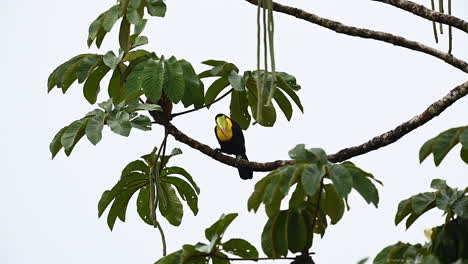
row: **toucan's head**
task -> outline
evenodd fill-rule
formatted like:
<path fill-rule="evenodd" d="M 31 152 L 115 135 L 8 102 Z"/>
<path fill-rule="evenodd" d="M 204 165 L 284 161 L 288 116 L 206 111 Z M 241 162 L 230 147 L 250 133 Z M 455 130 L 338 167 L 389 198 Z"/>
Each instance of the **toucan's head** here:
<path fill-rule="evenodd" d="M 224 135 L 227 136 L 227 131 L 226 131 L 228 127 L 228 122 L 229 118 L 225 115 L 223 114 L 220 114 L 216 115 L 215 119 L 217 127 L 221 130 Z"/>

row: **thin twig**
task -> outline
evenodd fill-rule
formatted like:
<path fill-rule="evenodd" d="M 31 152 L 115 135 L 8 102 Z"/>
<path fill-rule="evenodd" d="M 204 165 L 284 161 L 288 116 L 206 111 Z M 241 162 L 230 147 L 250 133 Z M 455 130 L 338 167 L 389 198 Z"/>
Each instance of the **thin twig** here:
<path fill-rule="evenodd" d="M 425 124 L 440 114 L 446 109 L 461 98 L 468 94 L 468 81 L 456 87 L 441 99 L 430 105 L 425 111 L 418 115 L 403 123 L 394 129 L 375 137 L 367 142 L 357 146 L 344 149 L 334 154 L 328 156 L 328 160 L 335 163 L 344 161 L 349 159 L 372 151 L 391 144 L 395 142 L 412 131 Z M 238 161 L 234 158 L 215 151 L 211 147 L 196 140 L 188 136 L 179 130 L 168 121 L 167 123 L 159 123 L 167 128 L 168 133 L 172 135 L 177 140 L 211 157 L 216 160 L 232 167 L 247 168 L 257 171 L 271 171 L 288 164 L 294 164 L 295 160 L 280 160 L 262 163 L 249 161 L 242 159 Z"/>
<path fill-rule="evenodd" d="M 225 97 L 233 91 L 232 87 L 231 89 L 220 97 L 215 100 L 212 102 L 201 107 L 185 111 L 177 113 L 172 114 L 171 117 L 172 118 L 182 115 L 190 113 L 208 107 L 224 98 Z"/>
<path fill-rule="evenodd" d="M 368 39 L 373 39 L 409 49 L 427 54 L 440 59 L 453 66 L 467 73 L 468 73 L 468 63 L 447 53 L 441 51 L 415 41 L 409 40 L 400 36 L 384 32 L 376 31 L 363 28 L 359 28 L 345 25 L 339 22 L 317 16 L 317 15 L 307 12 L 301 9 L 280 4 L 273 2 L 273 9 L 274 11 L 286 14 L 312 23 L 334 31 L 338 33 Z M 244 0 L 254 5 L 258 5 L 258 0 Z"/>

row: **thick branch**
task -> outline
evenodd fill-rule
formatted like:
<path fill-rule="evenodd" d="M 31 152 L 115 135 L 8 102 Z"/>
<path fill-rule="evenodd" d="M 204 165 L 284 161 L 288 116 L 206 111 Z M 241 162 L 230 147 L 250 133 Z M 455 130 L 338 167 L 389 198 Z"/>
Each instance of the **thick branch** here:
<path fill-rule="evenodd" d="M 354 147 L 346 148 L 334 154 L 328 156 L 328 160 L 332 162 L 341 162 L 356 156 L 358 156 L 388 145 L 395 142 L 410 132 L 423 125 L 440 114 L 451 105 L 458 100 L 468 94 L 468 82 L 467 82 L 453 89 L 444 97 L 431 105 L 421 114 L 400 125 L 394 129 L 374 138 L 363 144 Z M 166 127 L 168 133 L 172 135 L 177 140 L 209 156 L 218 161 L 230 166 L 236 167 L 236 159 L 215 151 L 209 146 L 191 138 L 176 128 L 175 126 L 168 122 L 160 124 Z M 244 167 L 249 168 L 255 171 L 271 171 L 288 164 L 294 164 L 295 160 L 279 160 L 271 162 L 260 163 L 241 159 L 238 163 L 238 167 Z"/>
<path fill-rule="evenodd" d="M 461 30 L 468 33 L 468 22 L 465 21 L 457 17 L 451 15 L 447 15 L 439 12 L 433 11 L 429 9 L 424 6 L 410 1 L 402 0 L 372 0 L 374 1 L 389 4 L 396 7 L 412 13 L 423 18 L 452 26 Z"/>
<path fill-rule="evenodd" d="M 276 3 L 274 3 L 273 9 L 278 12 L 293 16 L 297 18 L 302 19 L 342 34 L 358 37 L 377 40 L 389 43 L 398 46 L 421 52 L 436 57 L 457 68 L 467 73 L 468 73 L 468 63 L 449 54 L 438 50 L 415 41 L 408 40 L 400 36 L 395 35 L 383 32 L 349 26 L 343 24 L 339 22 L 320 17 L 314 14 L 309 13 L 301 9 L 287 6 Z M 258 4 L 258 0 L 244 0 L 250 3 L 256 5 Z"/>

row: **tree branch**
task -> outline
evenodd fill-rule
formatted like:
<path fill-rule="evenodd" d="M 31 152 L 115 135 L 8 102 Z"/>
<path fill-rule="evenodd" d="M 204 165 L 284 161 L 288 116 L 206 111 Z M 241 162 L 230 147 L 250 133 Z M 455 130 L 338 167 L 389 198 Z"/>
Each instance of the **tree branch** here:
<path fill-rule="evenodd" d="M 345 25 L 339 22 L 317 16 L 317 15 L 309 13 L 301 9 L 283 5 L 273 2 L 273 9 L 278 12 L 293 16 L 299 18 L 342 34 L 369 39 L 372 39 L 389 43 L 398 46 L 417 51 L 436 57 L 457 68 L 467 73 L 468 73 L 468 63 L 449 54 L 430 47 L 418 42 L 409 40 L 397 35 L 390 34 L 385 32 L 375 31 L 363 28 L 359 28 Z M 254 5 L 258 5 L 258 0 L 244 0 Z"/>
<path fill-rule="evenodd" d="M 457 17 L 451 15 L 447 15 L 439 12 L 433 11 L 429 9 L 424 6 L 410 1 L 402 0 L 373 0 L 373 1 L 385 3 L 396 7 L 414 14 L 423 18 L 441 23 L 452 26 L 461 30 L 468 33 L 468 22 L 465 21 Z"/>
<path fill-rule="evenodd" d="M 410 132 L 423 125 L 435 117 L 439 115 L 446 109 L 458 100 L 468 94 L 468 81 L 456 87 L 440 100 L 432 104 L 421 114 L 405 122 L 394 129 L 372 139 L 367 142 L 357 146 L 343 149 L 336 153 L 328 156 L 329 162 L 341 162 L 356 156 L 358 156 L 388 145 L 395 142 Z M 295 163 L 295 160 L 280 160 L 262 163 L 250 161 L 242 159 L 236 164 L 236 158 L 231 157 L 215 151 L 209 146 L 191 138 L 179 130 L 169 122 L 164 123 L 158 123 L 165 127 L 168 133 L 172 135 L 176 140 L 185 144 L 220 162 L 233 167 L 243 167 L 251 169 L 255 171 L 272 171 L 282 166 Z"/>

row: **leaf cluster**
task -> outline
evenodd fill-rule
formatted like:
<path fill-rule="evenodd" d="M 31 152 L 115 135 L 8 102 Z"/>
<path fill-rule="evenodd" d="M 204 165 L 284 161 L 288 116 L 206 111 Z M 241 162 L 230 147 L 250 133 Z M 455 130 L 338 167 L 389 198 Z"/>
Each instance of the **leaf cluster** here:
<path fill-rule="evenodd" d="M 375 264 L 391 264 L 395 263 L 408 264 L 418 263 L 427 264 L 441 264 L 466 263 L 468 260 L 468 219 L 458 218 L 449 221 L 443 225 L 427 230 L 428 237 L 430 241 L 424 245 L 418 244 L 414 245 L 400 242 L 385 248 L 377 255 L 373 262 Z"/>
<path fill-rule="evenodd" d="M 227 254 L 235 255 L 244 258 L 258 258 L 258 252 L 254 246 L 244 239 L 236 238 L 223 242 L 221 241 L 226 230 L 238 214 L 232 213 L 234 214 L 222 215 L 221 218 L 208 228 L 205 231 L 205 236 L 209 243 L 202 243 L 200 242 L 194 245 L 183 245 L 183 248 L 164 257 L 157 261 L 156 264 L 207 264 L 210 260 L 214 264 L 227 264 L 231 263 Z"/>
<path fill-rule="evenodd" d="M 66 155 L 69 156 L 75 146 L 82 137 L 86 135 L 89 141 L 95 146 L 102 138 L 102 132 L 104 125 L 108 125 L 114 133 L 128 137 L 132 128 L 136 128 L 145 131 L 151 130 L 151 121 L 149 117 L 145 115 L 139 115 L 137 111 L 149 110 L 154 111 L 161 111 L 160 106 L 153 104 L 142 104 L 138 103 L 128 104 L 124 102 L 117 105 L 113 104 L 112 99 L 98 104 L 102 109 L 96 109 L 90 112 L 84 117 L 71 123 L 60 130 L 55 136 L 49 146 L 53 159 L 63 147 Z"/>
<path fill-rule="evenodd" d="M 435 189 L 435 192 L 427 192 L 418 194 L 404 200 L 399 203 L 397 212 L 395 218 L 395 224 L 397 225 L 406 218 L 406 228 L 408 228 L 422 215 L 433 208 L 437 208 L 443 211 L 447 221 L 457 216 L 468 220 L 468 187 L 464 190 L 459 190 L 456 188 L 452 188 L 447 185 L 445 180 L 435 179 L 431 182 L 431 188 Z"/>
<path fill-rule="evenodd" d="M 307 249 L 312 245 L 313 233 L 324 235 L 329 222 L 334 225 L 342 218 L 347 202 L 347 198 L 352 189 L 357 190 L 366 201 L 373 204 L 377 207 L 379 200 L 378 192 L 371 180 L 376 181 L 372 175 L 360 169 L 350 162 L 345 162 L 341 164 L 334 164 L 327 161 L 327 156 L 324 150 L 317 148 L 307 149 L 301 143 L 289 152 L 290 157 L 298 162 L 294 165 L 284 166 L 270 173 L 255 185 L 255 189 L 248 202 L 248 209 L 256 212 L 261 204 L 265 204 L 265 210 L 269 218 L 263 230 L 262 237 L 262 247 L 266 255 L 273 258 L 287 255 L 288 250 L 294 253 Z M 289 206 L 287 210 L 281 210 L 281 203 L 295 184 L 296 186 L 289 200 Z"/>
<path fill-rule="evenodd" d="M 154 225 L 153 211 L 151 213 L 150 184 L 150 177 L 155 177 L 153 167 L 157 169 L 161 168 L 161 172 L 158 177 L 154 179 L 156 183 L 156 206 L 163 217 L 171 224 L 175 226 L 180 225 L 183 215 L 183 209 L 181 199 L 184 200 L 192 211 L 195 216 L 198 212 L 198 197 L 200 190 L 189 173 L 182 168 L 174 166 L 167 168 L 167 163 L 171 157 L 182 154 L 181 150 L 176 148 L 167 156 L 161 157 L 162 164 L 160 160 L 156 165 L 156 148 L 149 154 L 145 155 L 140 159 L 130 162 L 123 170 L 120 179 L 111 190 L 107 190 L 103 193 L 98 205 L 98 216 L 101 217 L 107 207 L 111 206 L 107 218 L 108 227 L 112 230 L 117 218 L 124 222 L 127 206 L 132 196 L 138 191 L 137 206 L 137 211 L 141 219 L 146 223 L 150 225 Z"/>
<path fill-rule="evenodd" d="M 265 79 L 265 72 L 247 71 L 240 75 L 239 70 L 234 64 L 228 62 L 217 60 L 208 60 L 201 63 L 212 66 L 212 69 L 203 72 L 199 74 L 199 78 L 204 78 L 213 77 L 217 78 L 208 88 L 205 97 L 205 104 L 211 104 L 223 90 L 229 86 L 233 88 L 231 97 L 230 108 L 230 112 L 231 118 L 237 122 L 244 130 L 248 128 L 251 122 L 252 116 L 260 125 L 269 127 L 273 126 L 276 121 L 276 111 L 273 104 L 267 104 L 266 100 L 270 92 L 268 89 L 264 89 L 264 95 L 259 97 L 257 93 L 257 87 L 256 80 L 258 74 L 261 80 Z M 276 103 L 284 114 L 288 121 L 291 119 L 293 110 L 290 100 L 291 99 L 303 113 L 304 110 L 297 93 L 301 88 L 297 83 L 295 77 L 284 72 L 276 72 L 274 84 L 278 89 L 275 89 L 273 98 Z M 262 118 L 257 119 L 257 106 L 258 98 L 262 98 Z M 273 80 L 271 73 L 267 73 L 267 82 L 271 83 Z M 289 99 L 285 96 L 285 92 L 291 98 Z M 266 87 L 273 87 L 269 83 Z"/>

